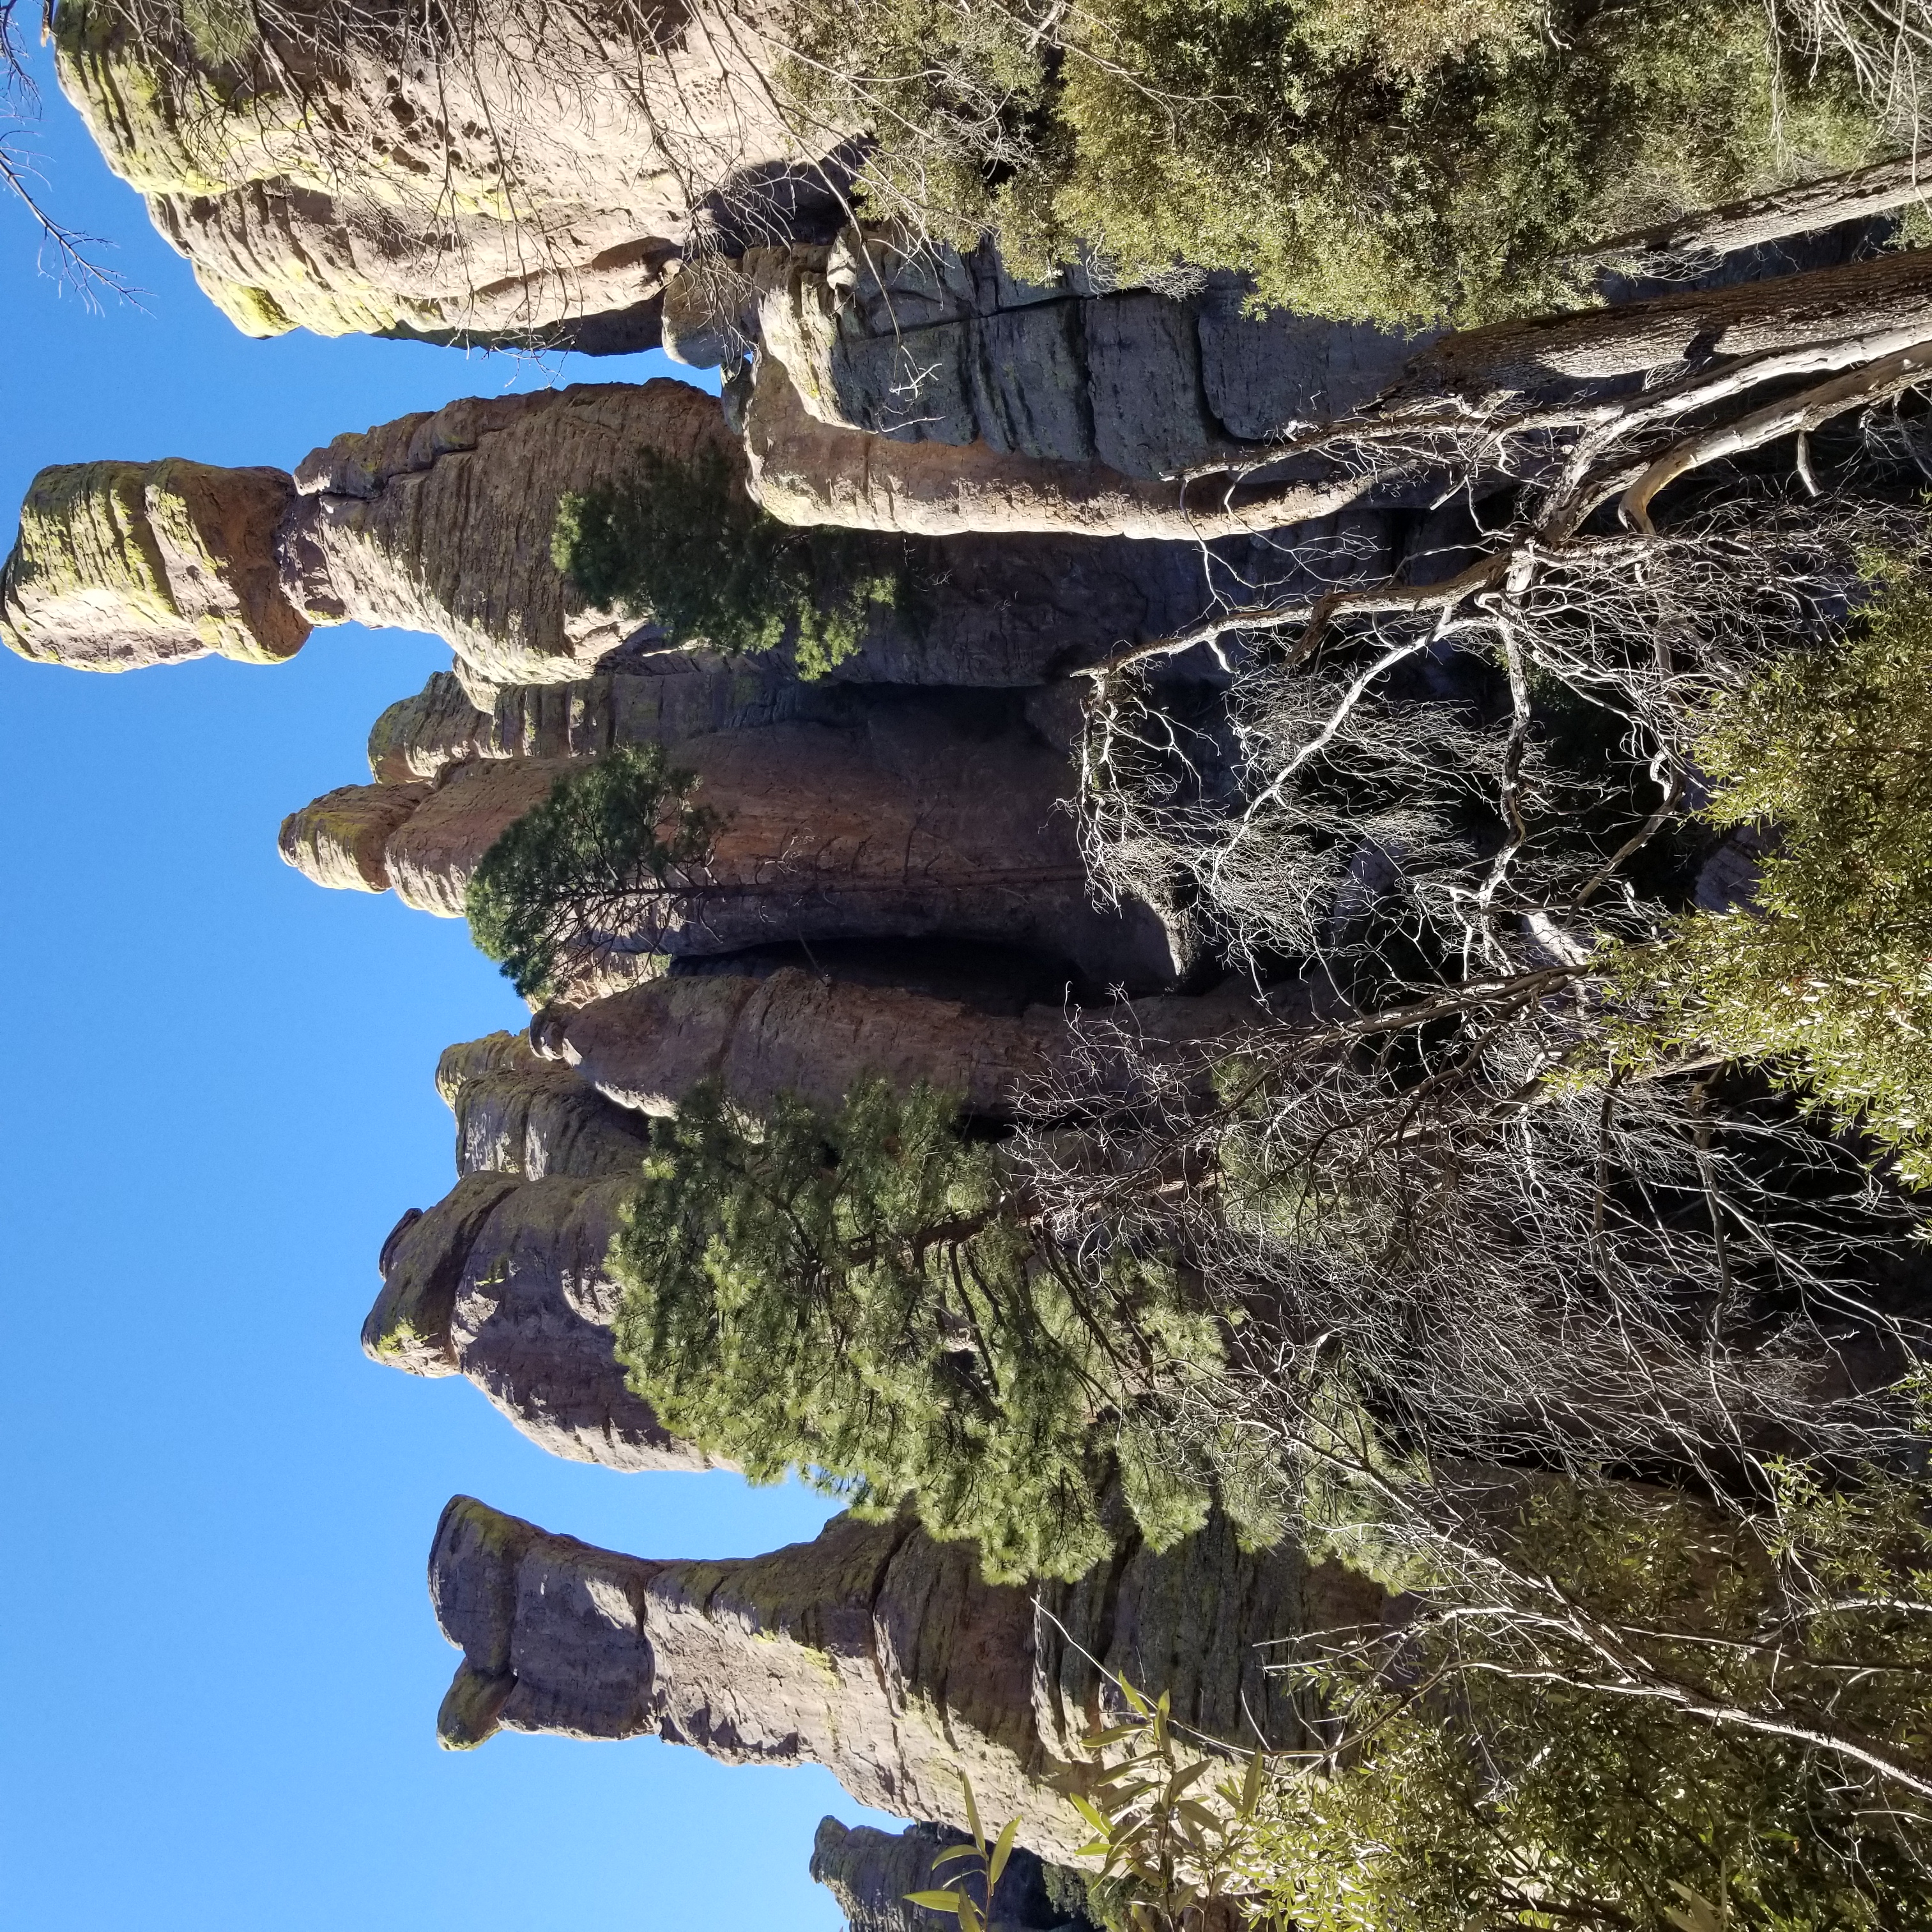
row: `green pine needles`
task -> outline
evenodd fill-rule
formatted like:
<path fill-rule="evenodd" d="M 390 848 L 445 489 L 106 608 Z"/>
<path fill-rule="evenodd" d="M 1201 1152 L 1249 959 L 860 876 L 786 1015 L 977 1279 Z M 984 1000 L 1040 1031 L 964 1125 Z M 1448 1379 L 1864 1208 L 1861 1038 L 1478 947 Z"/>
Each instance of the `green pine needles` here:
<path fill-rule="evenodd" d="M 1002 6 L 929 0 L 791 0 L 789 60 L 778 76 L 802 117 L 859 122 L 878 136 L 861 183 L 873 212 L 964 245 L 992 230 L 1012 265 L 1035 272 L 1091 247 L 1128 282 L 1190 266 L 1249 272 L 1267 303 L 1398 326 L 1474 322 L 1573 303 L 1588 290 L 1565 256 L 1679 208 L 1710 206 L 1808 172 L 1830 172 L 1876 158 L 1879 122 L 1844 56 L 1794 54 L 1787 25 L 1755 0 L 1687 0 L 1667 8 L 1571 0 L 1099 0 L 1072 10 L 1037 0 Z"/>
<path fill-rule="evenodd" d="M 466 911 L 473 939 L 526 999 L 538 1001 L 554 994 L 568 962 L 622 952 L 650 952 L 700 890 L 720 819 L 694 801 L 695 777 L 669 766 L 661 746 L 617 748 L 556 782 L 545 801 L 513 824 L 486 852 L 466 890 Z"/>
<path fill-rule="evenodd" d="M 659 624 L 672 641 L 735 655 L 789 647 L 805 677 L 820 677 L 857 651 L 874 623 L 895 614 L 915 616 L 921 574 L 912 544 L 835 528 L 794 528 L 770 516 L 748 500 L 722 455 L 712 451 L 686 462 L 647 451 L 623 482 L 562 498 L 553 536 L 554 562 L 592 604 Z"/>
<path fill-rule="evenodd" d="M 737 1118 L 715 1087 L 701 1089 L 662 1124 L 610 1258 L 625 1293 L 616 1327 L 617 1355 L 667 1428 L 736 1460 L 754 1481 L 775 1481 L 794 1467 L 863 1511 L 890 1514 L 909 1498 L 932 1534 L 977 1540 L 989 1578 L 1079 1577 L 1131 1526 L 1160 1549 L 1201 1526 L 1214 1493 L 1236 1494 L 1232 1453 L 1193 1451 L 1168 1424 L 1169 1394 L 1220 1360 L 1217 1322 L 1188 1304 L 1168 1258 L 1119 1252 L 1077 1270 L 1054 1250 L 999 1148 L 962 1136 L 951 1097 L 919 1087 L 902 1096 L 882 1082 L 862 1087 L 830 1115 L 783 1097 L 761 1124 Z"/>

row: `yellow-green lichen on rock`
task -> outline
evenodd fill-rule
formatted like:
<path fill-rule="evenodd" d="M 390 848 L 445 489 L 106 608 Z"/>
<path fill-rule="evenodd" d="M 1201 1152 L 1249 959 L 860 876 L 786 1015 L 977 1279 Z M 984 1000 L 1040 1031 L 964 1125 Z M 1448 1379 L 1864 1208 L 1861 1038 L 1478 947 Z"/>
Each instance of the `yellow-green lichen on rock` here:
<path fill-rule="evenodd" d="M 275 554 L 275 534 L 296 497 L 291 478 L 274 469 L 220 469 L 172 458 L 146 464 L 112 460 L 49 467 L 36 476 L 23 505 L 19 538 L 0 574 L 0 640 L 22 657 L 110 671 L 213 653 L 254 664 L 283 662 L 299 650 L 311 627 L 283 591 Z"/>
<path fill-rule="evenodd" d="M 392 886 L 386 850 L 391 837 L 430 795 L 432 788 L 425 783 L 377 786 L 346 785 L 326 794 L 286 818 L 280 828 L 278 844 L 284 860 L 317 884 L 328 888 L 381 892 Z"/>
<path fill-rule="evenodd" d="M 289 137 L 298 133 L 304 117 L 298 104 L 266 74 L 252 10 L 242 0 L 220 7 L 221 31 L 214 31 L 209 0 L 184 8 L 121 0 L 64 0 L 55 13 L 52 35 L 59 81 L 114 171 L 142 194 L 219 195 L 248 181 L 272 178 L 287 172 Z"/>

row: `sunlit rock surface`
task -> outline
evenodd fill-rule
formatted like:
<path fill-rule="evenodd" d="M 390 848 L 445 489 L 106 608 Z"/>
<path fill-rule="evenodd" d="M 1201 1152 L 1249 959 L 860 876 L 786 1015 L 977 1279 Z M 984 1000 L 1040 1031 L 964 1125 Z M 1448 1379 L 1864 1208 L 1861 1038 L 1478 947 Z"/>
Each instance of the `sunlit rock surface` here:
<path fill-rule="evenodd" d="M 1261 1731 L 1277 1747 L 1304 1741 L 1305 1714 L 1267 1670 L 1264 1645 L 1300 1631 L 1381 1618 L 1381 1593 L 1360 1578 L 1287 1549 L 1244 1556 L 1219 1522 L 1162 1556 L 1132 1546 L 1078 1582 L 1021 1588 L 984 1582 L 970 1544 L 939 1544 L 908 1522 L 836 1519 L 814 1541 L 735 1562 L 670 1562 L 622 1556 L 548 1533 L 466 1497 L 446 1509 L 430 1558 L 430 1589 L 444 1633 L 464 1654 L 438 1721 L 445 1744 L 466 1748 L 502 1728 L 608 1739 L 656 1735 L 731 1762 L 822 1763 L 858 1801 L 904 1816 L 964 1826 L 959 1771 L 970 1775 L 983 1816 L 1022 1818 L 1021 1840 L 1045 1857 L 1065 1858 L 1090 1835 L 1062 1792 L 1087 1774 L 1081 1738 L 1116 1708 L 1106 1672 L 1169 1695 L 1176 1720 L 1238 1746 Z"/>
<path fill-rule="evenodd" d="M 562 10 L 512 4 L 422 11 L 292 0 L 274 9 L 170 4 L 170 0 L 63 0 L 52 16 L 60 80 L 113 170 L 144 196 L 156 228 L 191 262 L 202 290 L 244 333 L 262 337 L 301 326 L 326 336 L 358 332 L 571 345 L 597 352 L 652 346 L 665 270 L 698 227 L 737 219 L 772 233 L 809 230 L 835 203 L 773 110 L 754 9 L 596 4 Z M 839 144 L 828 129 L 818 152 Z"/>

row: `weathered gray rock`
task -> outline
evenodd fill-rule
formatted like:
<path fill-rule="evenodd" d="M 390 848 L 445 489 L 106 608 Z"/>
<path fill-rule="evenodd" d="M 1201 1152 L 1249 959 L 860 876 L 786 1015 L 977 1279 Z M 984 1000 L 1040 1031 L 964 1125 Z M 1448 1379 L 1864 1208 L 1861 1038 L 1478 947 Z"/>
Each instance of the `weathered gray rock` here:
<path fill-rule="evenodd" d="M 245 334 L 267 336 L 299 326 L 329 336 L 360 331 L 487 340 L 562 341 L 596 352 L 651 346 L 665 269 L 718 202 L 744 206 L 784 232 L 826 197 L 765 87 L 756 7 L 720 11 L 669 0 L 646 11 L 595 4 L 565 11 L 509 3 L 418 13 L 292 0 L 271 12 L 189 8 L 164 0 L 63 0 L 52 19 L 61 82 L 114 170 L 145 196 L 155 226 L 192 263 L 203 290 Z"/>
<path fill-rule="evenodd" d="M 786 522 L 950 537 L 968 532 L 1046 534 L 1200 544 L 1275 532 L 1322 520 L 1375 501 L 1428 500 L 1430 491 L 1375 489 L 1354 474 L 1290 472 L 1282 480 L 1219 473 L 1184 481 L 1149 481 L 1126 476 L 1097 460 L 1075 462 L 1004 452 L 982 440 L 958 446 L 901 440 L 829 422 L 810 412 L 778 358 L 760 353 L 743 416 L 744 442 L 756 498 L 770 514 Z"/>
<path fill-rule="evenodd" d="M 1204 1040 L 1229 1035 L 1258 1010 L 1238 985 L 1203 998 L 1150 998 L 1102 1012 L 1084 1028 L 1076 1016 L 1037 1007 L 1018 1017 L 990 1013 L 965 1004 L 783 968 L 774 974 L 670 979 L 597 1001 L 556 1023 L 558 1059 L 540 1058 L 521 1036 L 499 1034 L 447 1049 L 437 1068 L 438 1087 L 457 1117 L 457 1186 L 427 1213 L 412 1210 L 384 1245 L 382 1289 L 362 1330 L 364 1350 L 374 1359 L 421 1376 L 466 1375 L 531 1439 L 555 1454 L 621 1469 L 712 1466 L 711 1460 L 669 1437 L 626 1385 L 612 1344 L 620 1295 L 604 1260 L 648 1144 L 648 1115 L 670 1114 L 699 1079 L 718 1078 L 739 1106 L 762 1111 L 782 1090 L 833 1106 L 863 1076 L 962 1089 L 968 1110 L 994 1117 L 1011 1111 L 1019 1085 L 1060 1075 L 1084 1094 L 1135 1078 L 1120 1046 L 1126 1037 L 1151 1059 L 1184 1062 Z"/>
<path fill-rule="evenodd" d="M 427 777 L 454 757 L 599 749 L 646 730 L 678 735 L 789 712 L 782 692 L 797 682 L 784 654 L 736 664 L 670 649 L 650 623 L 589 607 L 553 562 L 550 544 L 560 497 L 622 478 L 646 451 L 683 461 L 710 452 L 748 485 L 748 471 L 716 399 L 683 384 L 659 380 L 465 400 L 338 439 L 304 460 L 293 482 L 276 470 L 225 470 L 178 463 L 71 466 L 45 471 L 31 488 L 0 604 L 0 628 L 17 650 L 52 661 L 118 669 L 214 650 L 261 662 L 291 655 L 314 626 L 352 620 L 434 632 L 456 651 L 460 693 L 446 686 L 379 728 L 378 758 L 393 740 L 435 748 L 382 775 Z M 834 672 L 837 682 L 1027 686 L 1198 622 L 1233 585 L 1256 595 L 1322 586 L 1280 550 L 1224 537 L 1218 548 L 1073 536 L 1064 519 L 1038 533 L 965 535 L 910 556 L 914 587 L 898 610 L 878 607 L 858 650 Z"/>
<path fill-rule="evenodd" d="M 901 441 L 962 446 L 979 440 L 996 454 L 1071 464 L 1098 464 L 1122 478 L 1154 481 L 1229 459 L 1249 446 L 1348 412 L 1394 379 L 1420 344 L 1393 332 L 1249 308 L 1249 290 L 1238 276 L 1215 275 L 1198 296 L 1178 297 L 1143 290 L 1100 292 L 1077 269 L 1042 287 L 1015 281 L 989 242 L 964 258 L 947 249 L 902 252 L 887 233 L 848 230 L 829 247 L 801 244 L 750 250 L 742 262 L 748 304 L 742 325 L 784 371 L 806 411 L 821 422 Z"/>
<path fill-rule="evenodd" d="M 952 1886 L 964 1876 L 975 1903 L 983 1902 L 976 1864 L 950 1863 L 935 1873 L 933 1862 L 944 1850 L 971 1842 L 968 1834 L 929 1822 L 916 1823 L 899 1834 L 890 1834 L 868 1826 L 849 1828 L 830 1816 L 817 1828 L 810 1865 L 811 1876 L 831 1892 L 848 1920 L 848 1932 L 932 1932 L 944 1922 L 941 1916 L 908 1902 L 908 1894 Z M 1085 1915 L 1061 1908 L 1049 1887 L 1052 1876 L 1060 1878 L 1059 1890 L 1077 1894 L 1080 1888 L 1076 1875 L 1064 1868 L 1049 1868 L 1030 1850 L 1013 1846 L 990 1903 L 988 1932 L 1096 1932 Z M 1004 1821 L 985 1821 L 989 1834 Z"/>
<path fill-rule="evenodd" d="M 815 1540 L 750 1559 L 707 1562 L 653 1561 L 596 1550 L 459 1497 L 444 1511 L 430 1560 L 430 1594 L 445 1634 L 465 1653 L 438 1721 L 445 1744 L 466 1748 L 502 1728 L 611 1739 L 656 1734 L 731 1762 L 822 1763 L 856 1800 L 900 1815 L 963 1826 L 959 1770 L 970 1776 L 982 1816 L 1021 1818 L 1020 1841 L 1046 1857 L 1066 1858 L 1089 1834 L 1062 1792 L 1090 1774 L 1079 1740 L 1117 1708 L 1108 1672 L 1170 1696 L 1177 1720 L 1238 1746 L 1262 1732 L 1277 1747 L 1303 1742 L 1307 1714 L 1264 1670 L 1264 1642 L 1382 1616 L 1380 1591 L 1334 1565 L 1311 1565 L 1292 1548 L 1244 1556 L 1220 1522 L 1162 1557 L 1134 1547 L 1077 1584 L 1039 1586 L 1040 1616 L 1027 1589 L 985 1583 L 971 1545 L 937 1544 L 908 1522 L 835 1520 Z"/>
<path fill-rule="evenodd" d="M 620 1292 L 604 1262 L 632 1180 L 552 1173 L 538 1179 L 479 1172 L 465 1177 L 441 1203 L 408 1220 L 385 1247 L 383 1287 L 363 1328 L 363 1348 L 373 1360 L 424 1376 L 464 1375 L 534 1443 L 551 1454 L 623 1471 L 722 1467 L 718 1460 L 665 1432 L 647 1404 L 628 1391 L 610 1338 Z"/>
<path fill-rule="evenodd" d="M 436 1088 L 456 1120 L 456 1166 L 459 1176 L 484 1172 L 520 1174 L 532 1180 L 559 1174 L 595 1178 L 634 1174 L 648 1142 L 648 1129 L 632 1112 L 610 1101 L 569 1068 L 538 1057 L 524 1034 L 500 1032 L 446 1048 L 436 1068 Z"/>
<path fill-rule="evenodd" d="M 864 1078 L 883 1077 L 904 1087 L 920 1082 L 960 1091 L 968 1112 L 993 1116 L 1010 1111 L 1018 1088 L 1044 1073 L 1064 1028 L 1054 1015 L 1012 1019 L 894 988 L 860 986 L 788 968 L 761 979 L 731 976 L 669 979 L 590 1004 L 568 1017 L 562 1030 L 560 1053 L 578 1077 L 626 1108 L 668 1115 L 698 1082 L 715 1078 L 738 1106 L 763 1112 L 782 1090 L 823 1106 L 835 1106 Z"/>
<path fill-rule="evenodd" d="M 646 449 L 681 460 L 709 452 L 734 464 L 739 460 L 713 398 L 682 383 L 659 379 L 640 385 L 594 385 L 458 403 L 337 439 L 304 460 L 295 476 L 302 500 L 280 538 L 284 570 L 302 606 L 316 622 L 349 621 L 433 632 L 448 642 L 472 679 L 529 684 L 576 679 L 638 627 L 634 622 L 588 608 L 551 560 L 551 540 L 560 496 L 620 478 Z"/>
<path fill-rule="evenodd" d="M 623 476 L 647 448 L 684 460 L 708 450 L 743 468 L 714 399 L 686 384 L 661 380 L 460 401 L 335 440 L 303 460 L 294 479 L 272 469 L 224 470 L 179 461 L 58 466 L 40 472 L 23 506 L 20 533 L 0 581 L 0 640 L 27 656 L 100 670 L 122 670 L 214 652 L 251 662 L 280 662 L 298 650 L 314 626 L 349 621 L 434 632 L 449 642 L 472 682 L 539 684 L 575 680 L 638 628 L 636 622 L 589 608 L 552 562 L 550 547 L 560 496 Z"/>
<path fill-rule="evenodd" d="M 780 665 L 766 661 L 731 664 L 707 652 L 665 650 L 634 658 L 628 650 L 617 667 L 564 683 L 482 687 L 490 707 L 480 709 L 463 681 L 450 672 L 434 673 L 422 692 L 387 707 L 371 729 L 367 748 L 370 771 L 379 784 L 437 778 L 454 766 L 472 759 L 588 758 L 619 745 L 674 742 L 706 734 L 772 723 L 808 713 L 813 693 Z"/>

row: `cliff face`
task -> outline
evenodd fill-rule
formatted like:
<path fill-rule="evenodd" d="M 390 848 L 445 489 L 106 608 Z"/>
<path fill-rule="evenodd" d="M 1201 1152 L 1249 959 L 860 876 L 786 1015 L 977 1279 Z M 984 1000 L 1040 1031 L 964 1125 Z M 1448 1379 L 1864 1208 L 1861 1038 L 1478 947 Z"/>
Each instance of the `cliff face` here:
<path fill-rule="evenodd" d="M 984 1816 L 1022 1818 L 1021 1840 L 1044 1856 L 1066 1858 L 1089 1834 L 1060 1789 L 1090 1775 L 1079 1739 L 1112 1708 L 1104 1671 L 1169 1689 L 1176 1720 L 1233 1742 L 1253 1738 L 1256 1724 L 1279 1746 L 1304 1737 L 1302 1714 L 1263 1672 L 1256 1643 L 1382 1615 L 1380 1593 L 1346 1571 L 1308 1564 L 1291 1549 L 1244 1557 L 1220 1523 L 1162 1557 L 1136 1549 L 1077 1584 L 1040 1586 L 1039 1615 L 1027 1591 L 983 1583 L 970 1546 L 937 1544 L 907 1523 L 835 1520 L 815 1541 L 740 1562 L 657 1562 L 600 1551 L 459 1497 L 445 1510 L 430 1558 L 430 1591 L 445 1634 L 464 1654 L 438 1722 L 446 1744 L 466 1748 L 502 1727 L 611 1738 L 656 1735 L 733 1762 L 824 1763 L 856 1799 L 902 1816 L 964 1826 L 958 1770 L 970 1775 Z"/>
<path fill-rule="evenodd" d="M 1256 444 L 1345 416 L 1386 386 L 1427 338 L 1274 311 L 1250 316 L 1239 277 L 1216 275 L 1196 296 L 1097 288 L 1085 271 L 1070 268 L 1043 286 L 1015 279 L 989 243 L 964 256 L 949 248 L 904 254 L 887 236 L 847 230 L 834 244 L 752 249 L 740 265 L 748 286 L 747 328 L 816 420 L 898 440 L 962 448 L 978 441 L 996 453 L 1075 465 L 1096 464 L 1124 478 L 1156 481 L 1226 460 Z M 668 340 L 682 353 L 685 304 L 675 280 L 665 308 Z"/>
<path fill-rule="evenodd" d="M 595 352 L 651 346 L 665 266 L 710 216 L 712 196 L 784 233 L 822 220 L 829 198 L 773 113 L 746 9 L 598 4 L 563 10 L 514 4 L 442 9 L 344 8 L 302 0 L 268 10 L 190 8 L 166 0 L 63 0 L 53 18 L 61 83 L 116 172 L 143 194 L 156 226 L 190 260 L 208 296 L 244 333 L 374 332 L 520 341 L 562 340 Z"/>

